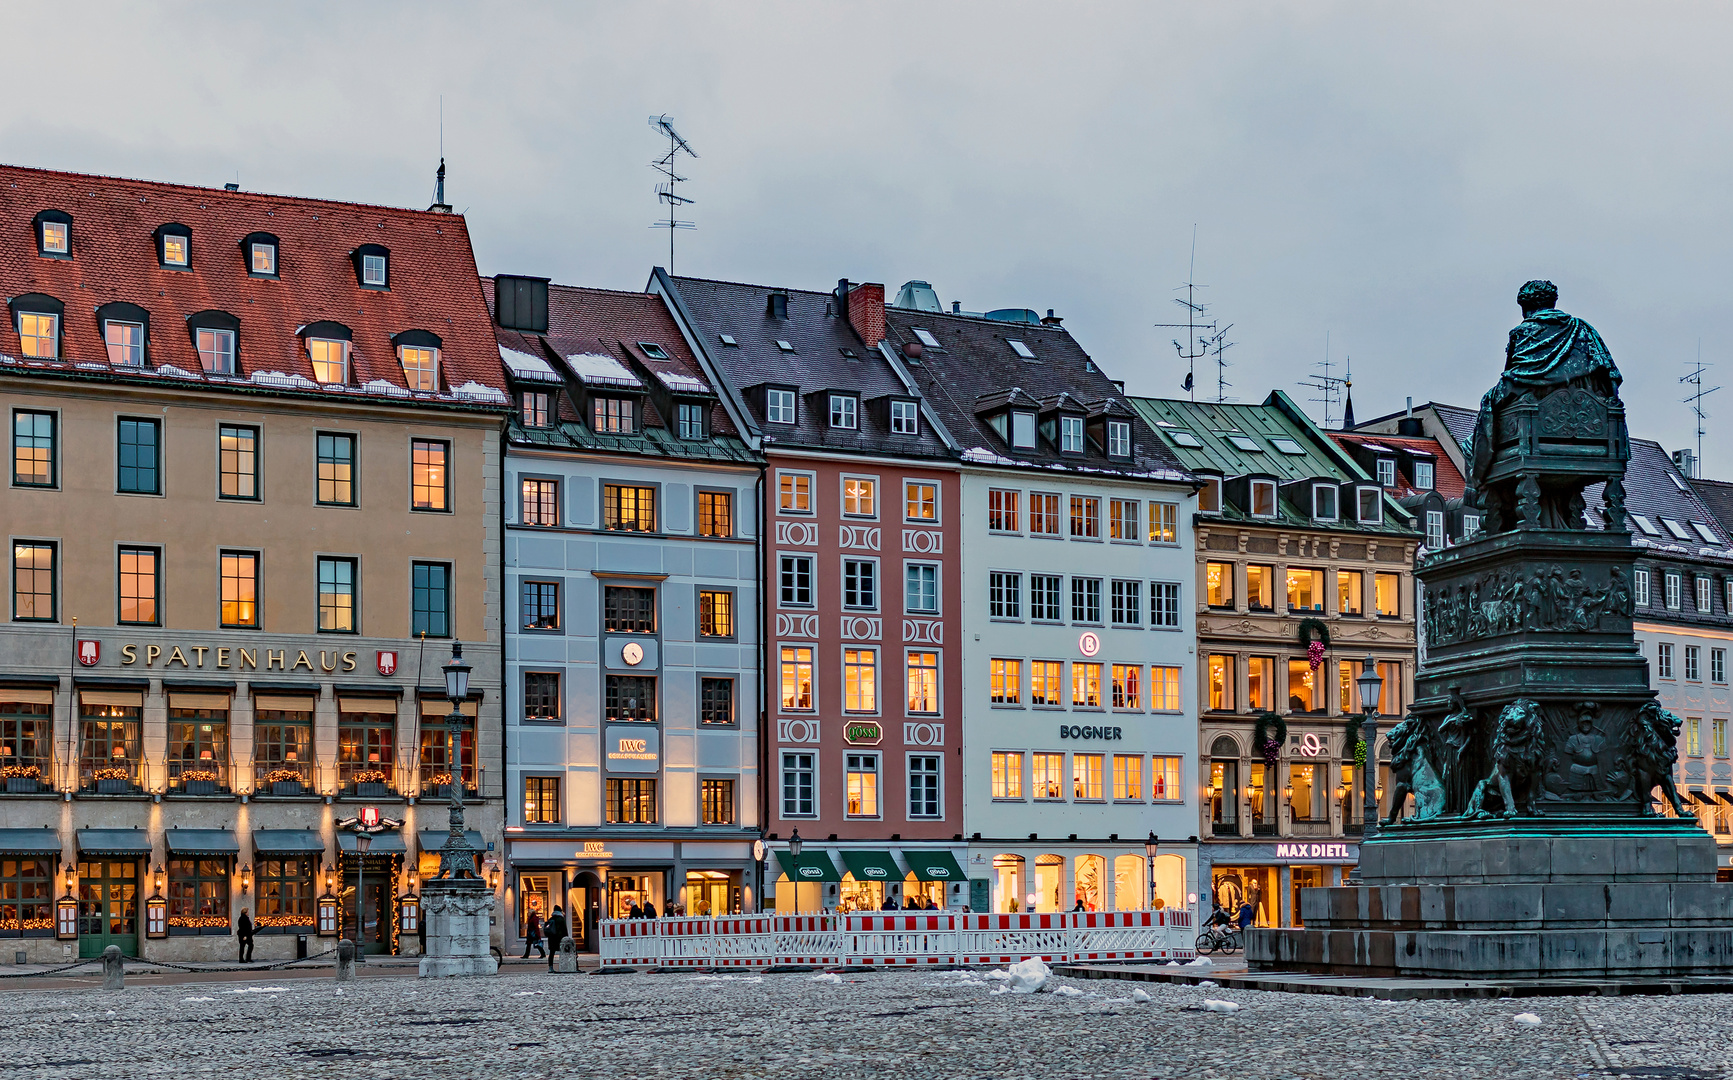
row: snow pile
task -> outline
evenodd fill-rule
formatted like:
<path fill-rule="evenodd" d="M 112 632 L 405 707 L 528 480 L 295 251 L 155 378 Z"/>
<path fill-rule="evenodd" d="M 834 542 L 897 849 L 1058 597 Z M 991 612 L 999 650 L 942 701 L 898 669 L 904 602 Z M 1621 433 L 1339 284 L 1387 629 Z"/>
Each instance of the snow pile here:
<path fill-rule="evenodd" d="M 639 387 L 643 384 L 623 365 L 611 355 L 591 353 L 575 353 L 565 357 L 566 363 L 585 383 Z"/>
<path fill-rule="evenodd" d="M 1213 967 L 1213 963 L 1209 958 L 1200 956 L 1184 964 L 1185 967 L 1198 968 L 1208 968 Z"/>
<path fill-rule="evenodd" d="M 710 388 L 701 380 L 692 376 L 682 373 L 657 369 L 653 369 L 654 374 L 664 387 L 671 391 L 700 392 L 708 392 Z"/>
<path fill-rule="evenodd" d="M 1134 988 L 1131 993 L 1131 997 L 1134 1002 L 1143 1003 L 1151 1002 L 1152 998 L 1147 992 L 1141 988 Z"/>
<path fill-rule="evenodd" d="M 1512 1018 L 1518 1026 L 1526 1028 L 1532 1028 L 1540 1026 L 1542 1022 L 1540 1018 L 1535 1014 L 1531 1013 L 1521 1013 Z"/>
<path fill-rule="evenodd" d="M 1058 995 L 1065 997 L 1078 997 L 1083 996 L 1083 992 L 1075 987 L 1067 986 L 1057 986 L 1054 992 Z"/>
<path fill-rule="evenodd" d="M 453 389 L 452 396 L 502 403 L 509 401 L 505 394 L 498 389 L 480 384 L 472 380 L 467 382 L 460 386 Z"/>
<path fill-rule="evenodd" d="M 200 379 L 201 375 L 183 369 L 171 364 L 163 364 L 158 366 L 156 370 L 162 375 L 185 379 Z"/>
<path fill-rule="evenodd" d="M 1201 988 L 1213 988 L 1218 987 L 1219 984 L 1212 980 L 1202 980 L 1196 984 Z"/>
<path fill-rule="evenodd" d="M 255 384 L 294 389 L 316 389 L 318 384 L 303 375 L 286 373 L 278 371 L 255 371 L 250 374 L 248 381 Z"/>
<path fill-rule="evenodd" d="M 1239 1011 L 1241 1005 L 1235 1002 L 1213 999 L 1206 999 L 1201 1006 L 1204 1011 L 1231 1014 Z"/>
<path fill-rule="evenodd" d="M 825 984 L 840 985 L 843 981 L 840 975 L 835 973 L 825 972 L 827 973 L 821 973 L 813 977 L 812 981 Z"/>
<path fill-rule="evenodd" d="M 410 391 L 387 380 L 381 379 L 374 379 L 363 384 L 360 388 L 365 393 L 376 394 L 401 398 L 407 398 L 411 396 Z"/>
<path fill-rule="evenodd" d="M 1051 969 L 1038 958 L 1032 957 L 1016 964 L 1010 965 L 1007 971 L 1009 978 L 1011 991 L 1019 993 L 1034 993 L 1040 991 L 1047 983 L 1051 977 Z"/>
<path fill-rule="evenodd" d="M 515 377 L 530 381 L 541 381 L 558 383 L 562 381 L 550 365 L 540 357 L 500 345 L 499 350 L 502 361 Z"/>

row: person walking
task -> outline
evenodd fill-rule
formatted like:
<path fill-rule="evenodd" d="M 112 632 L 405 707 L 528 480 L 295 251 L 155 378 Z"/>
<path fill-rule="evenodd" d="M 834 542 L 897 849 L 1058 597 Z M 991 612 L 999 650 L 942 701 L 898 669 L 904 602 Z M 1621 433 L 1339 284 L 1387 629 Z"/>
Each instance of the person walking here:
<path fill-rule="evenodd" d="M 550 972 L 554 971 L 555 959 L 559 953 L 561 942 L 567 935 L 567 925 L 562 907 L 556 905 L 545 925 L 544 931 L 548 947 L 548 967 Z"/>
<path fill-rule="evenodd" d="M 646 919 L 655 919 L 658 917 L 656 909 L 652 901 L 647 899 L 644 904 L 640 912 L 640 917 Z"/>
<path fill-rule="evenodd" d="M 542 926 L 539 912 L 531 911 L 526 928 L 525 949 L 521 959 L 528 959 L 532 948 L 538 951 L 544 959 L 549 958 L 542 940 Z"/>
<path fill-rule="evenodd" d="M 250 917 L 248 909 L 242 908 L 237 924 L 237 935 L 239 943 L 239 952 L 238 963 L 253 963 L 254 933 L 254 924 Z"/>

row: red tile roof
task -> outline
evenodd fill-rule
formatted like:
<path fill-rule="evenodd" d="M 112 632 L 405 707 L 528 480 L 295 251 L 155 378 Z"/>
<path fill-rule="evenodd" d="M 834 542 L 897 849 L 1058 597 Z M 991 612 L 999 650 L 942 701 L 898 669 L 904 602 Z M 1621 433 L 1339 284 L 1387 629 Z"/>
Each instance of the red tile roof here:
<path fill-rule="evenodd" d="M 1412 437 L 1371 433 L 1363 434 L 1339 432 L 1328 432 L 1330 437 L 1345 445 L 1381 446 L 1390 449 L 1408 448 L 1429 454 L 1434 462 L 1434 489 L 1447 500 L 1459 498 L 1464 494 L 1465 480 L 1437 440 L 1427 437 Z M 1399 498 L 1416 492 L 1399 470 L 1395 491 Z"/>
<path fill-rule="evenodd" d="M 0 287 L 8 297 L 44 293 L 65 304 L 59 364 L 23 359 L 15 320 L 0 328 L 0 374 L 41 369 L 160 381 L 164 374 L 206 384 L 336 394 L 304 384 L 314 374 L 297 330 L 320 320 L 342 323 L 354 333 L 349 395 L 420 399 L 431 404 L 502 406 L 504 383 L 465 221 L 460 215 L 0 166 Z M 148 371 L 110 367 L 95 309 L 114 300 L 136 304 L 151 313 L 147 349 Z M 238 317 L 238 378 L 205 376 L 187 328 L 186 317 L 209 309 Z M 442 339 L 441 392 L 410 394 L 391 338 L 405 330 L 427 330 Z M 39 256 L 32 221 L 43 210 L 60 210 L 72 216 L 70 260 Z M 250 277 L 239 242 L 254 231 L 274 234 L 280 241 L 278 279 Z M 153 233 L 170 222 L 191 230 L 190 272 L 160 266 Z M 389 249 L 389 290 L 360 288 L 351 254 L 364 243 Z"/>

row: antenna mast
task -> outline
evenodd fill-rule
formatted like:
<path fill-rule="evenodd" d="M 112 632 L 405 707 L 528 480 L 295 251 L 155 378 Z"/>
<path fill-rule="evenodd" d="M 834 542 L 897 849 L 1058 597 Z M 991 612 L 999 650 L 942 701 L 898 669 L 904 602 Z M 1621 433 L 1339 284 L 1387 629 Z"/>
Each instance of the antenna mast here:
<path fill-rule="evenodd" d="M 1694 392 L 1681 401 L 1690 406 L 1696 421 L 1696 460 L 1691 471 L 1693 476 L 1701 476 L 1702 462 L 1702 441 L 1706 430 L 1704 421 L 1707 415 L 1703 407 L 1703 399 L 1722 387 L 1702 388 L 1703 374 L 1707 367 L 1701 360 L 1701 341 L 1698 342 L 1698 357 L 1688 375 L 1680 377 L 1679 382 L 1691 386 Z"/>
<path fill-rule="evenodd" d="M 670 116 L 663 114 L 649 118 L 649 126 L 668 138 L 668 151 L 663 157 L 652 163 L 653 167 L 667 179 L 655 186 L 659 200 L 667 205 L 667 220 L 653 222 L 651 227 L 668 229 L 669 245 L 668 271 L 673 274 L 674 260 L 675 232 L 679 229 L 692 229 L 696 227 L 694 222 L 677 219 L 677 212 L 680 207 L 692 204 L 696 201 L 676 194 L 676 185 L 689 179 L 678 174 L 675 168 L 676 159 L 681 152 L 695 159 L 699 156 L 675 129 Z"/>
<path fill-rule="evenodd" d="M 1325 359 L 1313 365 L 1321 371 L 1302 380 L 1296 384 L 1314 390 L 1317 394 L 1307 400 L 1321 404 L 1323 411 L 1322 427 L 1326 430 L 1331 428 L 1333 407 L 1340 405 L 1344 388 L 1351 385 L 1351 357 L 1349 361 L 1348 374 L 1344 377 L 1331 376 L 1333 364 L 1331 357 L 1330 332 L 1326 331 Z"/>
<path fill-rule="evenodd" d="M 1195 290 L 1208 287 L 1195 283 L 1196 226 L 1195 222 L 1188 282 L 1180 287 L 1186 291 L 1186 299 L 1174 298 L 1173 302 L 1186 309 L 1188 320 L 1186 324 L 1152 324 L 1157 328 L 1185 328 L 1187 333 L 1184 347 L 1177 339 L 1173 341 L 1178 358 L 1188 363 L 1188 373 L 1181 387 L 1190 393 L 1192 402 L 1196 402 L 1195 361 L 1208 355 L 1219 344 L 1217 352 L 1218 368 L 1218 401 L 1222 400 L 1227 384 L 1221 370 L 1228 365 L 1221 359 L 1220 352 L 1234 343 L 1220 344 L 1219 337 L 1226 329 L 1218 330 L 1216 322 L 1203 322 L 1208 305 L 1196 301 Z M 1203 330 L 1211 331 L 1209 335 L 1199 334 Z"/>

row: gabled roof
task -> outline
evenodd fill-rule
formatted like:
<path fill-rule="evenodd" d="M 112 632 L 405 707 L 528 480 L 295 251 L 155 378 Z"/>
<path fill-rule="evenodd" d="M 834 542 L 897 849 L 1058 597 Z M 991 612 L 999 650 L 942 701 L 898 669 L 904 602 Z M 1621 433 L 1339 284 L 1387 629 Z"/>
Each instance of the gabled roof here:
<path fill-rule="evenodd" d="M 65 304 L 59 360 L 24 359 L 14 319 L 0 327 L 0 374 L 59 374 L 88 379 L 412 401 L 440 407 L 505 406 L 499 357 L 477 279 L 466 221 L 459 215 L 22 168 L 0 165 L 0 290 L 10 297 L 41 292 Z M 115 301 L 137 305 L 149 313 L 146 369 L 111 366 L 94 308 Z M 318 387 L 299 330 L 322 320 L 342 324 L 352 332 L 351 378 L 347 387 Z M 206 311 L 221 311 L 238 319 L 238 377 L 203 373 L 187 318 Z M 437 392 L 410 392 L 392 338 L 409 330 L 427 331 L 441 340 L 442 384 Z M 46 209 L 72 215 L 70 259 L 39 256 L 31 222 Z M 244 261 L 242 238 L 262 231 L 279 238 L 277 277 L 251 276 Z M 154 237 L 160 225 L 183 224 L 190 232 L 190 266 L 184 270 L 160 266 Z M 354 252 L 372 243 L 389 250 L 389 289 L 362 288 L 356 276 Z"/>
<path fill-rule="evenodd" d="M 1732 527 L 1720 519 L 1696 487 L 1681 474 L 1665 449 L 1652 440 L 1632 438 L 1624 483 L 1627 513 L 1644 517 L 1656 531 L 1651 533 L 1634 519 L 1628 524 L 1634 544 L 1660 552 L 1668 551 L 1687 556 L 1707 554 L 1733 558 Z M 1584 491 L 1589 527 L 1604 528 L 1604 486 L 1594 485 Z M 1665 523 L 1669 520 L 1679 525 L 1685 536 L 1676 536 Z M 1714 541 L 1703 538 L 1698 526 L 1708 530 Z"/>
<path fill-rule="evenodd" d="M 1465 481 L 1449 456 L 1435 439 L 1381 434 L 1373 435 L 1361 435 L 1354 433 L 1330 432 L 1329 437 L 1344 445 L 1374 446 L 1393 452 L 1404 450 L 1434 463 L 1434 489 L 1447 500 L 1461 498 L 1464 493 Z M 1398 471 L 1396 484 L 1393 489 L 1399 498 L 1421 492 L 1412 486 L 1406 475 Z"/>
<path fill-rule="evenodd" d="M 1438 402 L 1428 402 L 1423 405 L 1415 406 L 1414 411 L 1432 410 L 1448 431 L 1466 451 L 1472 441 L 1477 410 Z M 1406 410 L 1357 422 L 1354 430 L 1361 431 L 1384 425 L 1408 415 Z"/>

